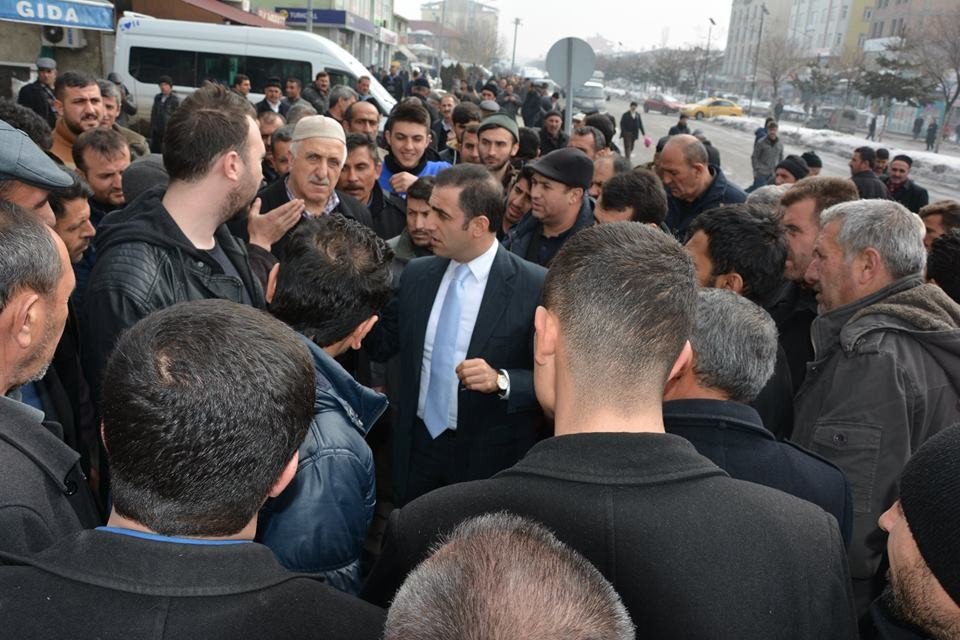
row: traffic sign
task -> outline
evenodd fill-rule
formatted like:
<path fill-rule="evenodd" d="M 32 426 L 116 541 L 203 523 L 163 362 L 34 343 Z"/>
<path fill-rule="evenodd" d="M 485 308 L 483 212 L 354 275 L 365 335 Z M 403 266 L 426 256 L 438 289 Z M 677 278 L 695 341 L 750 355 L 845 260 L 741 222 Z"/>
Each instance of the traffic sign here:
<path fill-rule="evenodd" d="M 566 93 L 566 105 L 564 123 L 564 130 L 569 134 L 571 129 L 574 91 L 591 78 L 595 67 L 596 54 L 589 44 L 580 38 L 568 37 L 555 42 L 551 47 L 546 58 L 546 67 L 550 77 L 564 88 Z"/>

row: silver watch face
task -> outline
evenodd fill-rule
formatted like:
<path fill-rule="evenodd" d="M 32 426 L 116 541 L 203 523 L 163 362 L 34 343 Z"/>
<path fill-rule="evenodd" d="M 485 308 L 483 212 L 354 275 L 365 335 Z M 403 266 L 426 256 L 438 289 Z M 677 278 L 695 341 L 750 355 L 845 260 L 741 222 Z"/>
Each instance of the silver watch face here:
<path fill-rule="evenodd" d="M 497 378 L 497 386 L 500 391 L 505 391 L 507 387 L 507 380 L 506 376 L 502 373 L 498 373 Z"/>

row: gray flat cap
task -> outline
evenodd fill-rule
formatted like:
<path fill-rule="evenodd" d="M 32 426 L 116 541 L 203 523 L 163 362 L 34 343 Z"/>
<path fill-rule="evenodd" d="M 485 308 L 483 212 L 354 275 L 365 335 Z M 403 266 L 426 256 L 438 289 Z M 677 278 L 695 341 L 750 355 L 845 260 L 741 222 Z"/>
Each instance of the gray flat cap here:
<path fill-rule="evenodd" d="M 47 57 L 41 57 L 36 60 L 36 65 L 38 69 L 49 70 L 57 70 L 57 65 L 56 61 L 51 58 Z"/>
<path fill-rule="evenodd" d="M 17 180 L 41 188 L 49 190 L 70 187 L 73 183 L 73 177 L 64 171 L 49 157 L 23 132 L 0 120 L 0 180 Z"/>

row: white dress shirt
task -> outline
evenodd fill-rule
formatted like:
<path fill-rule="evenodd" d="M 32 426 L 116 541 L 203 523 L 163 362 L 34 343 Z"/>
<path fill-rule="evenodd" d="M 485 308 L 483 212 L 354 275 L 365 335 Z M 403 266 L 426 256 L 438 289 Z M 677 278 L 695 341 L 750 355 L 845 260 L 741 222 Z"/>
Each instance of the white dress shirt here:
<path fill-rule="evenodd" d="M 485 290 L 491 268 L 500 244 L 494 238 L 489 249 L 467 264 L 470 274 L 464 279 L 460 319 L 457 335 L 454 361 L 458 365 L 465 359 Z M 417 409 L 417 415 L 422 421 L 425 410 L 427 391 L 429 387 L 432 351 L 442 306 L 455 270 L 461 264 L 451 260 L 441 280 L 430 314 L 424 340 L 420 385 Z M 457 426 L 459 379 L 454 376 L 452 382 L 455 386 L 451 398 L 448 428 L 455 430 Z"/>

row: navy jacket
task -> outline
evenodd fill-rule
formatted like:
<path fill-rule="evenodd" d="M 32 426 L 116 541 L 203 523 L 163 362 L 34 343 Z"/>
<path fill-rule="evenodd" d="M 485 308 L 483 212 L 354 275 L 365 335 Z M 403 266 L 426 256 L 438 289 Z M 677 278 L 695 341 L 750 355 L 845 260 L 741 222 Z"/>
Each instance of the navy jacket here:
<path fill-rule="evenodd" d="M 688 238 L 688 226 L 700 213 L 727 204 L 735 204 L 745 202 L 746 194 L 735 184 L 728 182 L 722 170 L 718 167 L 711 166 L 710 170 L 714 177 L 713 182 L 699 198 L 692 202 L 682 201 L 674 198 L 667 187 L 668 199 L 668 213 L 666 219 L 666 224 L 677 239 L 683 242 Z"/>
<path fill-rule="evenodd" d="M 593 202 L 589 196 L 584 194 L 580 209 L 573 227 L 561 234 L 553 238 L 546 238 L 542 236 L 543 226 L 539 219 L 531 215 L 524 216 L 511 231 L 505 239 L 503 243 L 506 248 L 520 257 L 543 266 L 547 267 L 564 243 L 578 231 L 591 226 L 596 222 L 593 213 Z"/>
<path fill-rule="evenodd" d="M 373 516 L 376 494 L 373 455 L 365 440 L 367 433 L 387 407 L 386 397 L 356 382 L 345 369 L 321 348 L 304 338 L 313 356 L 316 376 L 316 391 L 313 420 L 300 450 L 296 477 L 280 496 L 267 502 L 260 514 L 258 540 L 270 547 L 282 565 L 293 571 L 322 574 L 332 587 L 350 593 L 358 593 L 360 585 L 360 561 L 367 532 Z"/>
<path fill-rule="evenodd" d="M 684 438 L 691 442 L 701 454 L 707 457 L 733 477 L 775 488 L 818 505 L 836 518 L 845 542 L 849 542 L 852 523 L 852 505 L 848 484 L 842 471 L 824 459 L 796 445 L 786 442 L 777 442 L 772 433 L 765 428 L 756 410 L 749 406 L 735 402 L 709 399 L 671 400 L 664 403 L 664 422 L 666 431 Z"/>

